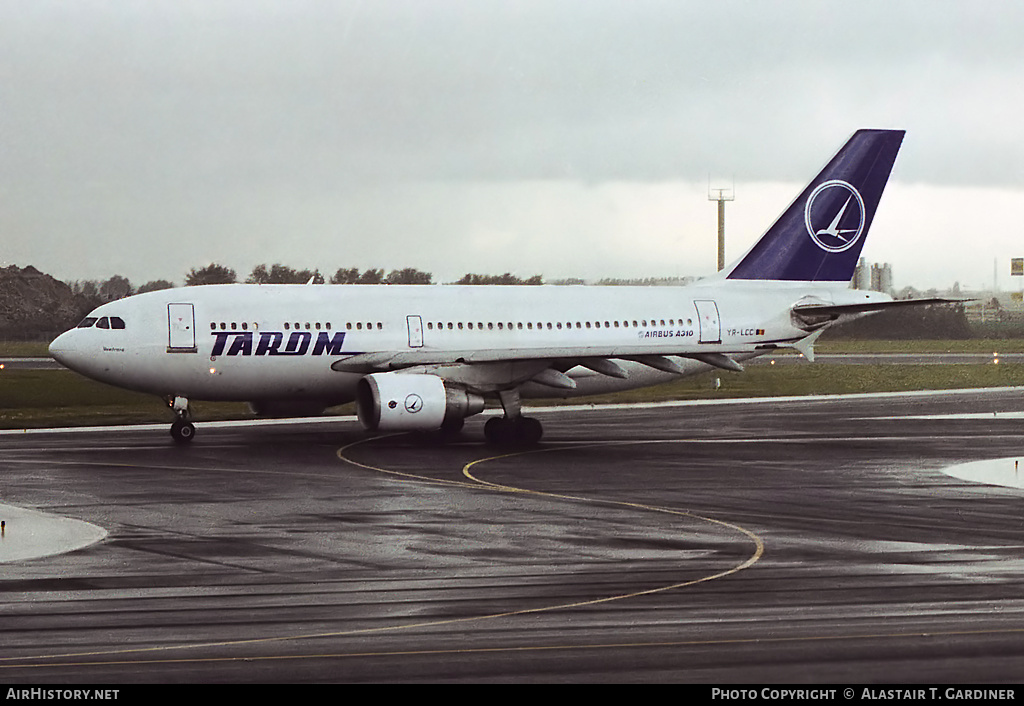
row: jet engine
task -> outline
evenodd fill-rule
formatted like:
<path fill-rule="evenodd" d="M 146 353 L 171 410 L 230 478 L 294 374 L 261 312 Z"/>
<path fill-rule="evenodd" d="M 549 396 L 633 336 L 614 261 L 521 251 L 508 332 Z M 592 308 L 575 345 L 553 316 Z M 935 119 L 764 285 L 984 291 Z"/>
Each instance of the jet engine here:
<path fill-rule="evenodd" d="M 369 430 L 394 431 L 412 431 L 459 430 L 464 418 L 482 412 L 485 402 L 483 397 L 460 388 L 450 387 L 437 375 L 417 373 L 387 372 L 368 375 L 358 380 L 356 394 L 357 414 L 362 425 Z"/>

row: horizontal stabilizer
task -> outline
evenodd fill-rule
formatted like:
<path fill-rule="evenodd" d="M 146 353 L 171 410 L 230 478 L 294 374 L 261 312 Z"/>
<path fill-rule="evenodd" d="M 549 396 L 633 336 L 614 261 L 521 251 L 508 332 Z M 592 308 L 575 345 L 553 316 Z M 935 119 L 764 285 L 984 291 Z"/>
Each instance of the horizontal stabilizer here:
<path fill-rule="evenodd" d="M 945 304 L 962 304 L 972 300 L 968 299 L 926 298 L 924 299 L 913 299 L 869 302 L 854 304 L 842 304 L 838 305 L 822 304 L 799 304 L 793 307 L 793 312 L 799 315 L 814 316 L 842 315 L 875 312 L 899 307 Z"/>

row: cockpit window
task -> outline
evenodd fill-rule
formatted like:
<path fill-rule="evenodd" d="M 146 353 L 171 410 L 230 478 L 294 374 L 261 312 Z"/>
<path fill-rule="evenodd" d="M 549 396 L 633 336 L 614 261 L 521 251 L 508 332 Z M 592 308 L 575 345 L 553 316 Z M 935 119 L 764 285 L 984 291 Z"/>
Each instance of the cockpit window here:
<path fill-rule="evenodd" d="M 120 329 L 122 330 L 126 328 L 125 321 L 120 317 L 113 316 L 109 317 L 103 317 L 98 319 L 94 317 L 85 319 L 77 328 L 87 328 L 93 326 L 100 329 Z"/>
<path fill-rule="evenodd" d="M 87 317 L 78 324 L 77 328 L 88 328 L 93 326 L 97 321 L 97 317 Z"/>

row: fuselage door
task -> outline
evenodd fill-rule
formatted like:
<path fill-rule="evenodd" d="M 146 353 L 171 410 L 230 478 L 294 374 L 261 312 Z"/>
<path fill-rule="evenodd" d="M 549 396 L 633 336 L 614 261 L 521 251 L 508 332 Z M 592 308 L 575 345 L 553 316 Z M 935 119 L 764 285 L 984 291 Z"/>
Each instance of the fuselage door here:
<path fill-rule="evenodd" d="M 698 316 L 699 328 L 699 343 L 721 343 L 721 330 L 719 314 L 716 302 L 711 300 L 695 300 L 694 302 Z"/>
<path fill-rule="evenodd" d="M 421 316 L 417 315 L 407 315 L 408 336 L 409 348 L 418 348 L 423 347 L 423 326 Z"/>
<path fill-rule="evenodd" d="M 169 335 L 168 352 L 196 352 L 196 344 L 194 320 L 194 304 L 170 303 L 168 307 L 168 325 Z"/>

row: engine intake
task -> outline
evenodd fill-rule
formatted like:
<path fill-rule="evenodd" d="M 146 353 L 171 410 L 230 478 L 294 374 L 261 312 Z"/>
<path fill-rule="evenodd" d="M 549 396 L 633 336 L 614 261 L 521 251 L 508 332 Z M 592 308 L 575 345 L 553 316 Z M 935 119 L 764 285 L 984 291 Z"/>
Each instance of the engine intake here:
<path fill-rule="evenodd" d="M 481 412 L 485 404 L 483 396 L 458 388 L 448 387 L 440 377 L 430 374 L 390 372 L 367 375 L 358 381 L 356 393 L 357 415 L 362 425 L 369 430 L 394 431 L 430 431 L 446 428 L 456 428 L 464 418 Z"/>

